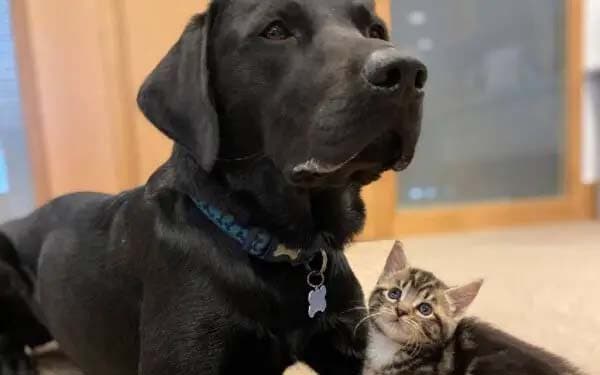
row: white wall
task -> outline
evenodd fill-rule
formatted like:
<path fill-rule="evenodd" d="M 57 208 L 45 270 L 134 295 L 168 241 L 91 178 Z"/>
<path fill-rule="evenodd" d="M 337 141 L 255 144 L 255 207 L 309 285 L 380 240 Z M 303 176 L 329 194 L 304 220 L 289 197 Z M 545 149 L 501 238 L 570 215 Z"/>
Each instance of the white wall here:
<path fill-rule="evenodd" d="M 600 181 L 600 0 L 586 0 L 585 5 L 585 17 L 586 21 L 585 30 L 585 56 L 586 78 L 584 89 L 584 96 L 582 144 L 582 182 L 590 184 Z"/>
<path fill-rule="evenodd" d="M 600 72 L 595 74 L 587 73 L 584 89 L 584 108 L 582 140 L 582 182 L 588 184 L 594 183 L 600 181 L 600 112 L 598 109 L 600 106 Z"/>
<path fill-rule="evenodd" d="M 588 70 L 595 69 L 600 70 L 600 0 L 586 0 L 585 8 L 586 18 L 586 31 L 585 35 L 586 53 L 586 66 Z"/>

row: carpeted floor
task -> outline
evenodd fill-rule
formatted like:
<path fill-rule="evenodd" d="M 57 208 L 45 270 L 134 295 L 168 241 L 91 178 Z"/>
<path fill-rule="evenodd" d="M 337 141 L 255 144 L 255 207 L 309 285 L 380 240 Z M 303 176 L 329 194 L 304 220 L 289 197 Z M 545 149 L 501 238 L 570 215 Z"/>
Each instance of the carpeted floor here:
<path fill-rule="evenodd" d="M 434 271 L 450 284 L 457 284 L 483 276 L 486 282 L 470 313 L 491 322 L 513 334 L 568 358 L 592 375 L 600 375 L 600 280 L 600 222 L 589 223 L 565 223 L 543 226 L 469 234 L 448 235 L 403 239 L 409 258 L 414 265 Z M 372 288 L 381 269 L 391 245 L 390 241 L 358 243 L 348 251 L 348 256 L 366 292 Z M 73 372 L 62 372 L 60 363 L 46 356 L 45 366 L 48 370 L 44 375 L 73 375 Z M 311 374 L 308 369 L 299 366 L 288 371 L 289 375 Z"/>

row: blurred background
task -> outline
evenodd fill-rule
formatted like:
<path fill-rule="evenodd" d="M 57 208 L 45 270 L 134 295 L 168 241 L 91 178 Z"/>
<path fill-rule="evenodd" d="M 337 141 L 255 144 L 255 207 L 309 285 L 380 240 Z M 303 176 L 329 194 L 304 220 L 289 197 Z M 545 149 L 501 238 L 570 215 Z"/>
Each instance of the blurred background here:
<path fill-rule="evenodd" d="M 422 140 L 413 165 L 402 175 L 389 174 L 364 192 L 369 217 L 362 240 L 406 238 L 411 250 L 424 264 L 449 275 L 490 277 L 488 295 L 476 311 L 535 342 L 561 350 L 600 374 L 592 358 L 600 358 L 600 302 L 588 300 L 600 279 L 596 271 L 600 263 L 600 225 L 598 221 L 598 179 L 600 175 L 600 0 L 376 0 L 379 15 L 389 24 L 393 41 L 428 64 L 430 72 Z M 170 154 L 170 142 L 148 125 L 135 106 L 135 95 L 141 82 L 177 38 L 189 17 L 205 8 L 206 0 L 0 0 L 0 222 L 23 214 L 51 198 L 67 192 L 85 190 L 116 192 L 144 183 L 152 171 Z M 387 243 L 376 243 L 379 252 L 361 253 L 352 248 L 350 256 L 365 286 L 373 281 L 387 251 Z M 521 318 L 523 303 L 535 317 L 546 316 L 554 319 L 546 322 Z M 506 309 L 493 304 L 496 296 L 513 296 Z M 572 297 L 566 305 L 555 306 L 555 294 Z M 564 282 L 554 286 L 556 272 Z M 570 343 L 577 339 L 581 345 L 576 349 Z M 588 341 L 579 334 L 585 329 Z"/>
<path fill-rule="evenodd" d="M 426 62 L 431 70 L 422 140 L 413 166 L 401 176 L 391 174 L 364 192 L 370 219 L 362 238 L 379 239 L 403 234 L 449 232 L 563 220 L 588 220 L 597 216 L 595 184 L 600 173 L 598 125 L 593 111 L 599 104 L 600 51 L 597 0 L 512 0 L 496 1 L 454 0 L 441 3 L 434 0 L 376 0 L 379 13 L 390 25 L 394 42 Z M 57 195 L 80 190 L 119 191 L 144 183 L 153 170 L 169 155 L 171 143 L 145 122 L 134 103 L 139 84 L 178 37 L 189 16 L 204 9 L 206 0 L 179 0 L 175 3 L 157 0 L 50 0 L 0 0 L 0 220 L 18 216 Z"/>

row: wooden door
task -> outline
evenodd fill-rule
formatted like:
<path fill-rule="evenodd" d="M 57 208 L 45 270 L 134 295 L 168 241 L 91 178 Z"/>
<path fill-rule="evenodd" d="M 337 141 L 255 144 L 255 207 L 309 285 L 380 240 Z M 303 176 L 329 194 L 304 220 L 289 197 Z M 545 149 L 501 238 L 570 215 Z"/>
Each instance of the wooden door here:
<path fill-rule="evenodd" d="M 206 7 L 206 0 L 179 0 L 175 1 L 155 0 L 57 0 L 49 1 L 27 0 L 10 0 L 25 125 L 28 133 L 28 146 L 35 183 L 36 202 L 41 204 L 52 198 L 69 192 L 86 190 L 113 193 L 144 183 L 151 172 L 169 156 L 172 144 L 147 122 L 137 108 L 135 100 L 138 88 L 143 80 L 177 40 L 189 18 Z"/>
<path fill-rule="evenodd" d="M 123 60 L 127 83 L 124 93 L 129 108 L 133 109 L 130 117 L 133 124 L 133 147 L 132 152 L 137 162 L 135 181 L 140 184 L 145 183 L 150 174 L 170 156 L 172 142 L 152 126 L 137 109 L 135 102 L 137 91 L 147 76 L 178 39 L 188 21 L 194 14 L 204 11 L 207 4 L 207 0 L 179 0 L 175 1 L 155 0 L 111 0 L 115 3 L 122 41 Z"/>
<path fill-rule="evenodd" d="M 369 217 L 363 238 L 387 238 L 407 233 L 451 231 L 558 220 L 592 218 L 594 213 L 593 189 L 580 183 L 582 55 L 582 0 L 554 2 L 555 10 L 543 1 L 524 2 L 513 1 L 509 4 L 495 4 L 511 11 L 494 10 L 493 2 L 475 2 L 467 0 L 451 0 L 442 7 L 435 0 L 405 1 L 377 0 L 378 11 L 391 27 L 394 42 L 413 51 L 430 65 L 430 82 L 425 107 L 424 133 L 413 167 L 399 176 L 390 173 L 364 191 Z M 477 157 L 466 158 L 460 168 L 449 168 L 445 171 L 434 166 L 449 164 L 447 160 L 458 154 L 467 154 L 471 148 L 478 148 Z M 541 155 L 516 158 L 511 164 L 492 154 L 506 155 L 502 147 L 522 154 L 539 147 Z M 529 113 L 521 109 L 524 100 L 530 100 Z M 455 127 L 460 135 L 450 133 L 442 126 Z M 483 109 L 494 116 L 483 117 L 475 115 Z M 551 138 L 543 148 L 539 146 L 541 138 Z M 472 139 L 472 133 L 484 134 L 484 138 Z M 504 124 L 497 120 L 505 117 L 511 120 Z M 515 17 L 520 13 L 529 14 L 529 18 Z M 458 84 L 452 74 L 464 78 Z M 514 187 L 502 185 L 512 179 Z M 436 113 L 435 123 L 428 113 Z M 457 173 L 465 181 L 457 181 Z M 449 191 L 442 197 L 444 187 Z M 445 89 L 445 96 L 438 94 Z M 466 127 L 458 119 L 470 125 Z"/>
<path fill-rule="evenodd" d="M 128 179 L 130 163 L 122 139 L 123 120 L 121 110 L 117 54 L 114 43 L 118 38 L 112 25 L 113 15 L 109 1 L 82 0 L 74 2 L 69 0 L 44 1 L 30 0 L 11 0 L 11 9 L 25 125 L 28 133 L 28 147 L 35 181 L 37 202 L 42 203 L 55 196 L 74 191 L 91 190 L 115 192 L 130 186 Z"/>

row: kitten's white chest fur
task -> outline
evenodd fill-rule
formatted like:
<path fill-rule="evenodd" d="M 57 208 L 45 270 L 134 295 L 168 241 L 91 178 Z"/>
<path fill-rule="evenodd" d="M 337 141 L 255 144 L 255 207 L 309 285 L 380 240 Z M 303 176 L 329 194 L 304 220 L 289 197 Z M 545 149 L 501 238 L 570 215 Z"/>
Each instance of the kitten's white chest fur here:
<path fill-rule="evenodd" d="M 369 333 L 369 342 L 367 352 L 367 366 L 373 370 L 379 370 L 393 362 L 396 354 L 401 349 L 400 345 L 392 340 L 376 329 L 371 329 Z"/>

